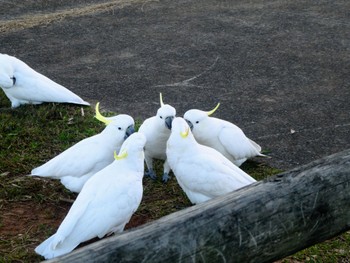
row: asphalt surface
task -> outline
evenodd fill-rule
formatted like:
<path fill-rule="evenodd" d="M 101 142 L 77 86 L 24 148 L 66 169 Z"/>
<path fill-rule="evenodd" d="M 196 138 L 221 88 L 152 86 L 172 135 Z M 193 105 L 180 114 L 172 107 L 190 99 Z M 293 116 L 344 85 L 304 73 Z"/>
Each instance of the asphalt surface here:
<path fill-rule="evenodd" d="M 207 0 L 178 0 L 144 1 L 140 0 L 108 2 L 100 1 L 13 0 L 0 2 L 0 52 L 15 56 L 24 61 L 38 71 L 70 89 L 91 103 L 98 101 L 107 109 L 121 113 L 127 113 L 140 120 L 154 115 L 159 106 L 159 92 L 163 93 L 164 102 L 176 107 L 178 117 L 191 107 L 210 111 L 219 101 L 221 105 L 215 116 L 232 122 L 242 128 L 246 135 L 260 144 L 272 158 L 260 160 L 281 169 L 289 169 L 350 147 L 350 11 L 350 1 L 250 0 L 221 1 Z M 14 21 L 24 21 L 24 26 L 18 27 Z"/>

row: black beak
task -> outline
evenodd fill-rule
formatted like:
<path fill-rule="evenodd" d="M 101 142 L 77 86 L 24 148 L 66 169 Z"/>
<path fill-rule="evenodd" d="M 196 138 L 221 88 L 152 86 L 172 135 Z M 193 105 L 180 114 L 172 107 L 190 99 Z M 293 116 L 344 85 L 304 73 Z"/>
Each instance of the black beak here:
<path fill-rule="evenodd" d="M 189 126 L 192 132 L 193 128 L 193 125 L 191 121 L 187 120 L 186 121 Z"/>
<path fill-rule="evenodd" d="M 16 82 L 16 78 L 13 76 L 11 79 L 13 80 L 13 84 L 14 86 Z"/>
<path fill-rule="evenodd" d="M 135 132 L 134 127 L 134 125 L 130 125 L 126 130 L 124 138 L 124 140 L 128 138 L 129 136 Z"/>
<path fill-rule="evenodd" d="M 165 123 L 166 126 L 170 131 L 172 127 L 172 122 L 174 118 L 173 116 L 168 116 L 167 118 L 166 116 Z"/>

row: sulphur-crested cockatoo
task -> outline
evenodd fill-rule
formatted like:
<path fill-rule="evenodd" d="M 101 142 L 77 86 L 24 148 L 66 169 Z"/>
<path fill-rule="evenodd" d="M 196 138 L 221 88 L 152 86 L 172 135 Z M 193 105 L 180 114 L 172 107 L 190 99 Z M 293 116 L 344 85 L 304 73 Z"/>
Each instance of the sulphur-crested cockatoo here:
<path fill-rule="evenodd" d="M 82 140 L 39 167 L 36 168 L 31 171 L 31 175 L 60 179 L 62 184 L 71 191 L 79 193 L 83 186 L 88 179 L 97 172 L 113 162 L 113 151 L 119 151 L 122 144 L 127 137 L 134 132 L 134 121 L 132 117 L 128 115 L 122 114 L 112 117 L 106 118 L 101 115 L 98 108 L 100 103 L 96 103 L 96 118 L 107 125 L 104 130 L 100 133 Z"/>
<path fill-rule="evenodd" d="M 152 179 L 156 179 L 156 175 L 153 169 L 153 159 L 165 160 L 164 165 L 164 172 L 162 178 L 162 182 L 168 182 L 169 176 L 170 168 L 166 159 L 166 143 L 170 135 L 171 129 L 171 124 L 176 114 L 175 108 L 167 104 L 163 104 L 162 95 L 160 92 L 160 104 L 161 106 L 158 110 L 156 116 L 151 117 L 145 120 L 139 128 L 139 132 L 143 133 L 146 137 L 147 141 L 145 148 L 145 160 L 147 167 L 147 171 L 144 175 L 151 177 Z"/>
<path fill-rule="evenodd" d="M 115 161 L 111 164 L 100 171 L 87 181 L 68 213 L 55 234 L 46 240 L 35 249 L 36 253 L 41 255 L 48 259 L 69 253 L 81 243 L 96 237 L 100 238 L 112 232 L 117 233 L 122 232 L 125 226 L 129 221 L 134 212 L 136 211 L 141 201 L 143 192 L 142 180 L 144 172 L 144 157 L 143 150 L 146 140 L 145 135 L 138 133 L 134 133 L 124 142 L 118 155 L 115 154 Z"/>
<path fill-rule="evenodd" d="M 56 83 L 50 79 L 34 70 L 22 61 L 12 56 L 0 53 L 0 86 L 3 90 L 8 98 L 10 99 L 12 108 L 18 107 L 22 104 L 39 104 L 47 102 L 70 103 L 84 105 L 91 105 L 66 88 Z"/>
<path fill-rule="evenodd" d="M 195 139 L 187 123 L 183 118 L 178 117 L 173 120 L 171 134 L 167 143 L 167 160 L 179 184 L 190 200 L 194 204 L 201 203 L 218 196 L 220 196 L 255 182 L 255 180 L 238 167 L 231 162 L 215 149 L 199 144 Z"/>
<path fill-rule="evenodd" d="M 220 105 L 219 103 L 212 111 L 207 112 L 195 109 L 191 109 L 184 114 L 184 118 L 188 123 L 194 136 L 198 143 L 211 147 L 222 153 L 227 158 L 236 165 L 239 166 L 249 158 L 257 156 L 267 156 L 260 153 L 262 148 L 255 142 L 248 138 L 240 128 L 229 122 L 218 118 L 210 117 Z"/>

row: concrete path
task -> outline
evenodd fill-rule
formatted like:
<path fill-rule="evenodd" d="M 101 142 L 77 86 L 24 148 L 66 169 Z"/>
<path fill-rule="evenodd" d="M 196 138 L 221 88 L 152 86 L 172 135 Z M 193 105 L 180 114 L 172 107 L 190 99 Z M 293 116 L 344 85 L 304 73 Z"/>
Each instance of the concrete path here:
<path fill-rule="evenodd" d="M 115 1 L 81 0 L 49 0 L 33 1 L 12 0 L 0 2 L 0 52 L 16 56 L 34 68 L 70 89 L 92 103 L 99 101 L 105 108 L 121 113 L 127 113 L 141 120 L 154 115 L 159 105 L 159 92 L 163 92 L 164 102 L 173 105 L 181 117 L 187 109 L 195 108 L 210 110 L 220 101 L 221 105 L 215 116 L 234 122 L 243 129 L 248 136 L 260 144 L 273 157 L 262 161 L 283 169 L 288 169 L 350 147 L 350 1 L 252 0 L 219 1 L 209 0 L 162 0 L 158 1 L 130 0 Z"/>

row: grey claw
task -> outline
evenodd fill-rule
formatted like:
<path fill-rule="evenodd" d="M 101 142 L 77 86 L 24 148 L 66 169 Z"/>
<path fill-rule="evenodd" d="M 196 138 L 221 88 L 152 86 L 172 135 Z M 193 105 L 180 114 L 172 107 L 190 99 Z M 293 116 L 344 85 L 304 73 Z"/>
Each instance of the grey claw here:
<path fill-rule="evenodd" d="M 169 173 L 164 173 L 162 177 L 162 181 L 163 183 L 167 183 L 170 178 L 171 177 L 167 174 Z"/>
<path fill-rule="evenodd" d="M 145 174 L 145 176 L 147 176 L 151 178 L 152 180 L 156 180 L 157 179 L 156 175 L 152 169 L 149 169 Z"/>

